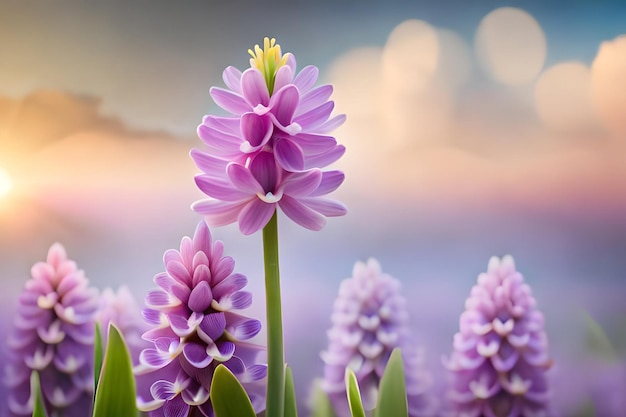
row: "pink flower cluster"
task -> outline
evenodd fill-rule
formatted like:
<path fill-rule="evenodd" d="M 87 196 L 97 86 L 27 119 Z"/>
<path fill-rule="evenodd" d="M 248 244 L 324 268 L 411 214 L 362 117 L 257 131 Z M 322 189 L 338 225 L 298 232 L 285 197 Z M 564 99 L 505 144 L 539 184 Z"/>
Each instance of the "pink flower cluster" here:
<path fill-rule="evenodd" d="M 326 224 L 326 217 L 340 216 L 346 213 L 345 205 L 323 197 L 338 188 L 344 180 L 344 174 L 337 170 L 321 171 L 339 159 L 346 149 L 327 133 L 344 123 L 345 115 L 331 116 L 335 104 L 329 98 L 332 92 L 332 85 L 314 86 L 318 76 L 318 68 L 309 65 L 297 73 L 295 57 L 291 54 L 282 55 L 278 45 L 266 38 L 263 51 L 259 46 L 252 52 L 251 67 L 242 72 L 233 67 L 226 68 L 222 76 L 228 89 L 213 87 L 210 93 L 215 102 L 231 115 L 225 117 L 211 115 L 205 116 L 197 134 L 208 147 L 208 151 L 192 150 L 191 156 L 202 173 L 196 176 L 196 185 L 210 198 L 195 203 L 191 208 L 204 216 L 211 226 L 220 226 L 238 222 L 242 233 L 251 234 L 261 229 L 267 224 L 278 207 L 293 221 L 308 229 L 319 230 Z"/>

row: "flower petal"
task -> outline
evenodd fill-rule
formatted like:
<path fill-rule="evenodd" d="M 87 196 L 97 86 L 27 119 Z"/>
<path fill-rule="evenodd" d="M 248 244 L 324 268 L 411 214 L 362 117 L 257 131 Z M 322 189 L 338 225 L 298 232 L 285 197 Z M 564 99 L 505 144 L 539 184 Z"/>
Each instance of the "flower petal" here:
<path fill-rule="evenodd" d="M 322 177 L 322 172 L 318 169 L 313 169 L 300 173 L 292 173 L 283 183 L 283 192 L 293 197 L 308 196 L 319 187 Z"/>
<path fill-rule="evenodd" d="M 186 360 L 193 366 L 197 368 L 201 369 L 205 368 L 212 362 L 213 358 L 206 354 L 206 347 L 197 343 L 186 343 L 183 348 L 183 354 Z"/>
<path fill-rule="evenodd" d="M 243 97 L 239 95 L 228 90 L 216 87 L 212 87 L 210 90 L 210 94 L 213 99 L 218 106 L 227 111 L 233 114 L 239 115 L 251 110 L 250 105 L 245 101 Z"/>
<path fill-rule="evenodd" d="M 284 169 L 288 171 L 300 171 L 304 169 L 304 154 L 302 148 L 293 141 L 288 138 L 278 138 L 274 143 L 274 154 L 277 161 L 281 166 Z"/>
<path fill-rule="evenodd" d="M 246 204 L 248 202 L 225 202 L 214 200 L 201 200 L 192 204 L 192 210 L 205 216 L 205 219 L 210 226 L 221 226 L 230 224 L 236 222 L 240 212 Z"/>
<path fill-rule="evenodd" d="M 338 145 L 328 151 L 318 154 L 308 155 L 306 159 L 305 170 L 313 167 L 321 168 L 325 167 L 338 160 L 344 154 L 346 149 L 343 145 Z"/>
<path fill-rule="evenodd" d="M 233 66 L 229 66 L 223 71 L 222 76 L 223 80 L 227 87 L 236 93 L 241 94 L 241 80 L 242 74 L 240 70 Z"/>
<path fill-rule="evenodd" d="M 249 193 L 241 190 L 229 183 L 220 179 L 213 178 L 206 175 L 201 174 L 194 177 L 196 184 L 200 190 L 210 197 L 227 202 L 239 202 L 249 197 Z"/>
<path fill-rule="evenodd" d="M 230 294 L 243 288 L 247 285 L 248 280 L 244 275 L 240 274 L 232 274 L 220 282 L 215 285 L 212 289 L 215 299 L 219 299 L 228 294 Z"/>
<path fill-rule="evenodd" d="M 285 194 L 278 204 L 286 215 L 292 220 L 298 224 L 308 229 L 317 231 L 322 229 L 326 223 L 325 218 L 320 214 L 307 207 L 295 199 Z"/>
<path fill-rule="evenodd" d="M 170 400 L 165 402 L 163 406 L 163 413 L 164 417 L 187 417 L 189 414 L 190 405 L 186 404 L 180 395 L 178 395 Z"/>
<path fill-rule="evenodd" d="M 320 198 L 304 198 L 300 200 L 303 204 L 317 212 L 327 217 L 336 217 L 345 215 L 347 212 L 346 206 L 339 202 L 332 200 Z"/>
<path fill-rule="evenodd" d="M 229 179 L 233 186 L 235 187 L 247 196 L 253 195 L 259 193 L 264 193 L 263 188 L 255 178 L 250 170 L 239 164 L 232 163 L 227 166 L 226 171 Z"/>
<path fill-rule="evenodd" d="M 292 85 L 288 85 L 272 96 L 271 113 L 275 118 L 278 123 L 278 127 L 284 130 L 284 128 L 290 125 L 299 102 L 299 96 L 298 89 Z"/>
<path fill-rule="evenodd" d="M 242 142 L 240 149 L 242 152 L 249 153 L 256 151 L 266 145 L 270 138 L 273 130 L 273 126 L 271 118 L 269 116 L 265 115 L 260 116 L 254 113 L 244 113 L 241 118 L 241 132 L 246 142 Z"/>
<path fill-rule="evenodd" d="M 226 166 L 228 165 L 228 161 L 220 158 L 215 157 L 197 149 L 192 149 L 190 152 L 190 156 L 198 168 L 205 173 L 209 174 L 211 176 L 218 176 L 226 172 Z"/>
<path fill-rule="evenodd" d="M 198 330 L 198 334 L 202 340 L 209 344 L 214 343 L 223 333 L 225 329 L 226 323 L 224 313 L 218 312 L 205 315 L 202 321 L 199 326 Z"/>
<path fill-rule="evenodd" d="M 310 90 L 313 86 L 317 80 L 319 72 L 318 68 L 312 65 L 308 65 L 301 70 L 297 75 L 294 81 L 294 83 L 298 88 L 302 92 Z"/>
<path fill-rule="evenodd" d="M 328 100 L 331 95 L 333 91 L 333 86 L 327 84 L 315 88 L 309 91 L 304 94 L 301 93 L 300 100 L 295 116 L 297 116 L 306 112 L 321 105 Z"/>
<path fill-rule="evenodd" d="M 192 290 L 188 301 L 188 305 L 191 310 L 199 313 L 204 312 L 208 308 L 211 303 L 213 299 L 212 291 L 208 282 L 206 281 L 200 281 Z"/>
<path fill-rule="evenodd" d="M 280 67 L 276 73 L 274 83 L 274 93 L 275 93 L 285 86 L 292 83 L 294 76 L 293 70 L 289 65 L 285 65 Z"/>
<path fill-rule="evenodd" d="M 320 196 L 328 194 L 336 190 L 343 182 L 345 178 L 345 174 L 341 171 L 337 170 L 333 170 L 331 171 L 327 171 L 322 173 L 322 178 L 320 183 L 318 187 L 315 191 L 310 194 L 311 197 Z"/>
<path fill-rule="evenodd" d="M 259 105 L 266 107 L 269 105 L 270 99 L 266 83 L 262 73 L 257 68 L 250 68 L 243 72 L 241 79 L 242 93 L 249 106 L 247 111 Z"/>
<path fill-rule="evenodd" d="M 294 118 L 294 122 L 299 124 L 304 131 L 312 130 L 326 122 L 330 116 L 334 108 L 334 101 L 327 101 L 327 102 L 318 107 L 313 109 Z"/>
<path fill-rule="evenodd" d="M 253 199 L 242 209 L 238 218 L 240 231 L 245 235 L 249 235 L 263 228 L 269 221 L 275 210 L 275 204 L 271 203 L 267 203 L 258 199 Z"/>

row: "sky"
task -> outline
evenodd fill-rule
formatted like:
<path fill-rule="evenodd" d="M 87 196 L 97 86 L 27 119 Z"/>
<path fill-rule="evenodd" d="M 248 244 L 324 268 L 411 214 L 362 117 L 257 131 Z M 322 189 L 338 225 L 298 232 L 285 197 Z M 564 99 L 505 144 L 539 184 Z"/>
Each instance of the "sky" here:
<path fill-rule="evenodd" d="M 332 303 L 341 280 L 350 276 L 354 262 L 375 256 L 384 270 L 400 280 L 405 288 L 416 340 L 426 348 L 427 362 L 441 384 L 440 358 L 449 353 L 465 298 L 492 255 L 512 254 L 544 311 L 555 366 L 555 400 L 565 412 L 575 409 L 590 391 L 590 381 L 566 386 L 572 375 L 597 376 L 594 367 L 578 368 L 581 358 L 593 360 L 585 346 L 584 310 L 598 320 L 621 349 L 626 348 L 626 53 L 626 4 L 622 1 L 341 1 L 213 2 L 0 2 L 0 194 L 8 177 L 13 187 L 0 201 L 0 274 L 7 290 L 0 295 L 1 304 L 10 311 L 34 263 L 45 258 L 48 247 L 58 240 L 98 288 L 128 286 L 139 302 L 153 285 L 152 276 L 163 270 L 162 254 L 194 230 L 200 218 L 188 207 L 203 196 L 192 180 L 197 171 L 188 155 L 191 148 L 203 148 L 194 131 L 205 114 L 222 114 L 207 93 L 211 85 L 223 86 L 221 71 L 230 64 L 242 69 L 249 65 L 247 50 L 269 35 L 297 58 L 299 68 L 312 64 L 320 68 L 320 82 L 334 84 L 335 112 L 347 114 L 347 121 L 334 135 L 348 150 L 336 166 L 346 172 L 346 181 L 334 196 L 348 205 L 348 216 L 332 219 L 321 232 L 309 232 L 279 218 L 287 359 L 293 363 L 300 393 L 305 393 L 312 378 L 321 376 L 319 352 L 324 349 Z M 250 313 L 263 317 L 261 234 L 243 237 L 234 225 L 211 230 L 237 262 L 237 270 L 247 275 L 256 300 Z M 0 326 L 9 327 L 8 314 Z"/>

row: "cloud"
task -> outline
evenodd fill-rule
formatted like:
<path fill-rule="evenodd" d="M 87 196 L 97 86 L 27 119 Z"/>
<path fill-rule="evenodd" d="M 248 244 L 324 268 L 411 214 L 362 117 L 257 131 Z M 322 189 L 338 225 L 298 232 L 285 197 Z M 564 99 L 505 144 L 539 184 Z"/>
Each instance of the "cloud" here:
<path fill-rule="evenodd" d="M 410 20 L 399 24 L 392 32 L 384 48 L 366 47 L 348 51 L 334 62 L 329 73 L 329 81 L 335 85 L 336 110 L 349 115 L 345 124 L 336 134 L 338 140 L 346 145 L 348 151 L 340 163 L 347 175 L 345 196 L 391 202 L 395 205 L 426 206 L 436 212 L 444 207 L 448 210 L 510 211 L 522 214 L 524 210 L 591 218 L 603 212 L 618 220 L 620 211 L 626 210 L 626 200 L 618 196 L 626 194 L 626 169 L 618 161 L 626 156 L 626 146 L 611 141 L 595 127 L 595 119 L 591 109 L 589 68 L 582 63 L 570 62 L 558 64 L 546 70 L 536 82 L 520 87 L 504 86 L 472 80 L 471 56 L 464 42 L 454 32 L 434 27 L 425 22 Z M 538 41 L 528 47 L 537 49 L 536 62 L 523 78 L 527 82 L 538 75 L 545 57 L 545 43 Z M 511 25 L 517 28 L 517 19 L 535 31 L 534 20 L 524 12 L 510 9 Z M 423 51 L 424 57 L 401 57 L 411 51 Z M 393 67 L 390 62 L 395 62 L 401 69 Z"/>
<path fill-rule="evenodd" d="M 591 67 L 591 87 L 593 103 L 596 112 L 606 129 L 622 139 L 626 139 L 626 35 L 622 35 L 613 40 L 602 43 Z"/>
<path fill-rule="evenodd" d="M 572 133 L 579 132 L 585 132 L 594 126 L 596 122 L 591 103 L 591 79 L 589 67 L 582 62 L 570 61 L 557 64 L 543 72 L 535 85 L 534 94 L 535 104 L 538 114 L 543 122 L 549 127 L 559 131 L 563 131 Z"/>
<path fill-rule="evenodd" d="M 528 83 L 533 81 L 543 66 L 547 50 L 545 34 L 536 19 L 521 9 L 509 7 L 502 7 L 494 10 L 484 17 L 478 26 L 475 43 L 477 53 L 481 63 L 497 81 L 506 84 L 515 85 Z"/>

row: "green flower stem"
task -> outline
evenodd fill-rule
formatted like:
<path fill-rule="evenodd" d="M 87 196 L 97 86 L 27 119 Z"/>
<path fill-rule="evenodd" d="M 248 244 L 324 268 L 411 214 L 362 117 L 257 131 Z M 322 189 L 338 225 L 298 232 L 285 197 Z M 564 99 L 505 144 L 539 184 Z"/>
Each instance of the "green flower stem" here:
<path fill-rule="evenodd" d="M 282 314 L 278 254 L 277 212 L 275 211 L 272 217 L 263 230 L 266 301 L 268 365 L 268 376 L 266 412 L 266 417 L 284 417 L 284 389 L 285 379 L 283 339 Z"/>

